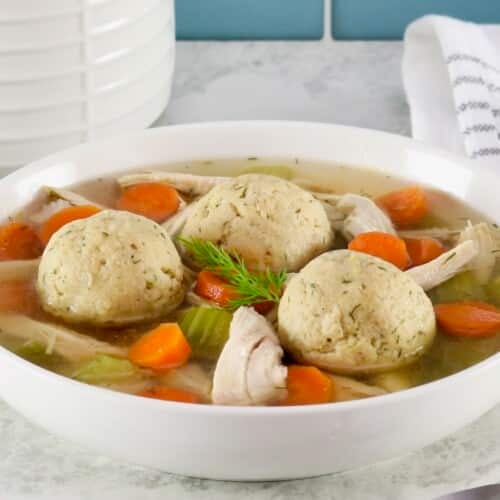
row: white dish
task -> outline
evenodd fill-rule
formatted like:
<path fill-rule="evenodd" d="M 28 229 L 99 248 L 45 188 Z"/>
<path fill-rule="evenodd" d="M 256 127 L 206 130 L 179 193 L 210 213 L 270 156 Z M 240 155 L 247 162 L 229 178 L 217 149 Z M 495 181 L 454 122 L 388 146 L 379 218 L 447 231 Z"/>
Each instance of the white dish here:
<path fill-rule="evenodd" d="M 61 71 L 62 64 L 54 64 L 53 68 L 50 61 L 45 60 L 45 53 L 39 54 L 31 53 L 32 60 L 23 61 L 18 72 L 14 66 L 20 59 L 12 60 L 10 55 L 0 55 L 0 67 L 10 67 L 9 79 L 0 77 L 0 113 L 4 111 L 22 111 L 44 107 L 55 107 L 82 101 L 85 97 L 82 93 L 82 80 L 86 67 L 75 67 L 67 71 Z M 159 32 L 153 34 L 148 42 L 143 46 L 128 47 L 119 52 L 112 54 L 98 62 L 92 64 L 87 68 L 91 75 L 88 83 L 90 97 L 97 96 L 108 88 L 119 83 L 125 85 L 129 82 L 141 77 L 158 64 L 170 53 L 169 64 L 173 64 L 175 47 L 173 37 L 168 36 L 170 28 L 167 22 Z M 41 71 L 45 76 L 30 77 L 32 71 Z M 79 46 L 69 48 L 79 52 Z M 61 58 L 64 64 L 64 56 L 60 54 Z M 31 69 L 26 73 L 27 67 Z"/>
<path fill-rule="evenodd" d="M 89 132 L 81 128 L 74 130 L 59 131 L 50 135 L 47 130 L 31 136 L 25 135 L 17 140 L 13 138 L 5 139 L 0 138 L 0 169 L 9 170 L 29 162 L 34 157 L 44 156 L 56 150 L 66 148 L 91 139 L 108 137 L 148 127 L 158 118 L 165 108 L 170 98 L 170 82 L 168 79 L 154 95 L 129 112 L 116 117 L 112 121 L 103 123 L 93 129 Z"/>
<path fill-rule="evenodd" d="M 175 57 L 175 28 L 173 0 L 87 0 L 83 2 L 52 0 L 42 7 L 32 0 L 6 1 L 0 7 L 0 67 L 5 68 L 0 77 L 0 166 L 18 166 L 40 156 L 92 138 L 114 134 L 118 131 L 134 130 L 150 125 L 151 121 L 143 121 L 152 112 L 143 110 L 154 102 L 163 103 L 163 107 L 154 111 L 154 119 L 160 114 L 168 101 Z M 127 127 L 122 122 L 123 116 L 140 116 L 135 122 L 126 119 Z M 164 98 L 157 97 L 160 89 L 166 89 Z"/>
<path fill-rule="evenodd" d="M 162 8 L 164 16 L 169 10 L 164 8 L 163 0 L 144 0 L 137 2 L 131 0 L 97 1 L 82 2 L 80 8 L 63 11 L 59 14 L 34 16 L 25 12 L 23 16 L 15 18 L 2 18 L 0 10 L 0 51 L 4 52 L 11 50 L 16 52 L 28 50 L 35 50 L 40 51 L 57 46 L 81 43 L 86 34 L 92 37 L 103 35 L 109 35 L 111 39 L 116 35 L 121 36 L 117 31 L 125 29 L 137 23 L 143 22 L 146 17 L 158 17 Z"/>
<path fill-rule="evenodd" d="M 224 407 L 180 404 L 135 397 L 85 385 L 43 370 L 0 348 L 0 396 L 32 421 L 57 435 L 119 459 L 180 474 L 217 479 L 244 480 L 286 479 L 312 476 L 349 469 L 400 455 L 427 445 L 459 429 L 499 403 L 500 354 L 448 378 L 399 393 L 359 401 L 299 407 Z M 121 171 L 200 159 L 251 157 L 255 156 L 298 158 L 302 160 L 328 161 L 368 168 L 375 167 L 418 183 L 441 189 L 461 199 L 497 220 L 500 207 L 497 194 L 491 187 L 499 184 L 500 177 L 464 159 L 429 148 L 409 139 L 373 131 L 320 124 L 274 122 L 229 122 L 164 128 L 78 147 L 49 157 L 20 170 L 0 181 L 0 217 L 5 217 L 28 202 L 43 184 L 62 186 Z"/>
<path fill-rule="evenodd" d="M 170 50 L 164 51 L 160 60 L 156 61 L 141 74 L 133 74 L 123 80 L 113 81 L 96 93 L 91 93 L 87 99 L 77 98 L 62 103 L 13 109 L 0 107 L 0 142 L 14 142 L 20 140 L 24 137 L 62 134 L 73 130 L 90 131 L 91 135 L 94 130 L 130 112 L 140 106 L 159 90 L 169 84 L 172 78 L 174 59 L 174 50 L 172 46 Z"/>

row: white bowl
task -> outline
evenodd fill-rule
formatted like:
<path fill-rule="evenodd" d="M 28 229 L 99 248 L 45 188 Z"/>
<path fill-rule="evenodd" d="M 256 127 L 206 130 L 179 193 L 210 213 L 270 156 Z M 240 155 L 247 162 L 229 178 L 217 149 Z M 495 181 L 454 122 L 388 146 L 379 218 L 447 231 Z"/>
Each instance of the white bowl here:
<path fill-rule="evenodd" d="M 66 102 L 40 106 L 29 106 L 14 108 L 0 108 L 0 142 L 11 141 L 17 141 L 33 135 L 55 135 L 74 130 L 88 131 L 92 134 L 103 124 L 117 119 L 140 106 L 172 80 L 174 60 L 174 49 L 166 44 L 161 51 L 161 58 L 155 62 L 142 73 L 132 74 L 121 80 L 112 81 L 97 92 L 91 92 L 87 99 L 79 98 L 71 99 Z"/>
<path fill-rule="evenodd" d="M 35 18 L 41 18 L 65 15 L 74 11 L 80 10 L 82 4 L 82 0 L 47 0 L 42 2 L 39 0 L 3 0 L 0 3 L 0 21 L 15 22 L 21 20 L 25 20 Z"/>
<path fill-rule="evenodd" d="M 134 130 L 148 126 L 158 117 L 168 102 L 175 58 L 175 25 L 173 0 L 89 0 L 75 4 L 69 1 L 66 7 L 57 0 L 48 1 L 47 12 L 38 10 L 31 0 L 19 0 L 17 7 L 7 0 L 10 11 L 0 4 L 0 67 L 7 68 L 0 76 L 0 167 L 11 168 L 57 150 L 98 137 L 104 137 L 128 130 Z M 153 113 L 152 103 L 161 104 Z M 145 116 L 154 118 L 145 122 Z"/>
<path fill-rule="evenodd" d="M 359 401 L 297 407 L 230 407 L 191 405 L 146 399 L 89 386 L 57 375 L 30 364 L 4 349 L 0 349 L 0 396 L 30 420 L 51 432 L 99 452 L 123 460 L 176 473 L 207 478 L 238 480 L 264 480 L 298 478 L 345 470 L 397 456 L 432 443 L 471 422 L 500 402 L 500 353 L 451 377 L 398 393 Z M 22 169 L 0 181 L 0 216 L 4 218 L 28 203 L 43 184 L 63 186 L 122 171 L 202 159 L 261 157 L 291 158 L 354 165 L 362 169 L 375 167 L 389 174 L 399 175 L 413 182 L 441 189 L 467 202 L 497 221 L 500 205 L 495 187 L 500 181 L 500 177 L 464 159 L 422 145 L 408 139 L 379 132 L 321 124 L 275 122 L 228 122 L 161 128 L 104 142 L 88 144 L 54 155 Z"/>
<path fill-rule="evenodd" d="M 0 51 L 42 51 L 48 48 L 72 44 L 79 44 L 84 38 L 107 34 L 113 36 L 115 31 L 127 28 L 149 17 L 158 16 L 160 9 L 166 10 L 163 0 L 108 0 L 82 2 L 79 8 L 67 9 L 44 14 L 34 15 L 29 11 L 25 11 L 16 17 L 3 15 L 0 7 Z"/>
<path fill-rule="evenodd" d="M 145 4 L 135 2 L 135 12 L 124 13 L 120 8 L 120 3 L 128 4 L 131 0 L 117 0 L 107 3 L 106 19 L 100 19 L 102 24 L 91 25 L 93 14 L 100 17 L 93 7 L 69 15 L 27 20 L 14 23 L 0 20 L 0 64 L 6 68 L 1 77 L 1 81 L 55 77 L 60 74 L 75 71 L 89 70 L 88 66 L 99 63 L 148 44 L 154 35 L 158 34 L 161 30 L 171 32 L 174 22 L 173 0 L 147 0 Z M 170 41 L 166 38 L 164 42 Z"/>
<path fill-rule="evenodd" d="M 50 106 L 55 107 L 84 100 L 82 92 L 82 80 L 87 70 L 91 76 L 88 83 L 90 97 L 96 96 L 118 83 L 125 84 L 143 76 L 146 72 L 158 64 L 169 53 L 170 63 L 174 61 L 175 39 L 168 33 L 173 32 L 172 19 L 167 19 L 159 31 L 151 34 L 149 40 L 143 45 L 124 46 L 123 50 L 112 53 L 87 67 L 75 67 L 67 71 L 61 71 L 61 60 L 45 60 L 46 53 L 27 53 L 32 60 L 23 61 L 13 60 L 10 54 L 0 54 L 0 67 L 9 67 L 10 72 L 8 77 L 0 75 L 0 113 L 7 111 L 22 111 Z M 71 46 L 67 49 L 79 53 L 80 46 Z M 38 77 L 30 77 L 34 67 L 38 69 Z M 20 62 L 20 66 L 16 69 L 15 64 Z M 64 55 L 58 54 L 64 61 Z"/>
<path fill-rule="evenodd" d="M 116 117 L 112 121 L 99 124 L 91 130 L 86 130 L 79 128 L 73 130 L 59 131 L 51 134 L 47 132 L 23 136 L 16 139 L 12 137 L 6 138 L 0 137 L 0 168 L 5 172 L 27 163 L 34 158 L 47 155 L 56 150 L 70 147 L 97 137 L 101 138 L 109 137 L 131 131 L 146 128 L 158 118 L 169 101 L 171 88 L 170 79 L 161 86 L 157 92 L 137 107 Z"/>

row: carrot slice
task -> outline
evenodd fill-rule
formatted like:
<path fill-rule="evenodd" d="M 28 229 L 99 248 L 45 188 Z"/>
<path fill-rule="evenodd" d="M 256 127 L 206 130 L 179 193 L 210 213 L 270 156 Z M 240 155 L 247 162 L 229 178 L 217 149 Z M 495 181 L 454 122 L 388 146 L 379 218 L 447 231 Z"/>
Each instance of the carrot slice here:
<path fill-rule="evenodd" d="M 178 210 L 180 203 L 180 198 L 176 189 L 166 184 L 156 183 L 142 183 L 131 186 L 125 189 L 118 200 L 116 205 L 118 209 L 128 211 L 139 214 L 158 222 L 162 222 Z"/>
<path fill-rule="evenodd" d="M 399 227 L 407 227 L 419 223 L 424 216 L 428 214 L 428 203 L 426 194 L 424 190 L 417 186 L 413 186 L 397 191 L 391 192 L 378 198 L 376 201 L 388 214 L 394 224 Z"/>
<path fill-rule="evenodd" d="M 0 311 L 25 314 L 30 314 L 37 310 L 38 306 L 37 296 L 32 281 L 7 281 L 5 282 L 0 282 Z"/>
<path fill-rule="evenodd" d="M 139 366 L 156 370 L 163 370 L 177 367 L 183 365 L 188 360 L 191 353 L 191 348 L 182 331 L 177 323 L 164 323 L 144 335 L 133 344 L 129 350 L 128 356 L 130 361 Z"/>
<path fill-rule="evenodd" d="M 446 251 L 445 247 L 440 242 L 435 239 L 429 238 L 408 238 L 404 239 L 410 258 L 412 266 L 422 265 L 433 260 Z"/>
<path fill-rule="evenodd" d="M 317 368 L 312 366 L 290 365 L 288 369 L 287 385 L 288 393 L 287 398 L 280 404 L 285 405 L 298 405 L 315 404 L 331 402 L 334 397 L 334 385 L 332 379 Z"/>
<path fill-rule="evenodd" d="M 172 401 L 188 403 L 200 403 L 201 401 L 197 395 L 192 393 L 188 391 L 166 387 L 158 386 L 151 389 L 143 391 L 137 394 L 139 396 L 150 398 L 158 399 L 168 401 Z"/>
<path fill-rule="evenodd" d="M 39 238 L 34 229 L 25 223 L 17 222 L 13 222 L 0 227 L 0 261 L 11 260 L 20 260 L 33 259 L 39 257 L 42 253 L 43 247 Z"/>
<path fill-rule="evenodd" d="M 195 288 L 195 293 L 200 296 L 212 301 L 222 307 L 226 307 L 232 299 L 237 298 L 237 291 L 230 285 L 211 272 L 203 269 L 198 275 Z"/>
<path fill-rule="evenodd" d="M 40 238 L 45 245 L 46 245 L 55 232 L 65 225 L 76 220 L 86 218 L 94 215 L 101 211 L 99 208 L 92 205 L 82 205 L 78 206 L 73 206 L 60 210 L 47 219 L 40 228 Z"/>
<path fill-rule="evenodd" d="M 227 307 L 231 301 L 237 298 L 238 294 L 234 287 L 223 280 L 211 272 L 203 269 L 198 275 L 195 287 L 195 293 L 201 297 L 203 297 L 213 302 L 222 307 Z M 274 302 L 266 301 L 253 304 L 252 307 L 261 314 L 265 314 L 273 308 Z"/>
<path fill-rule="evenodd" d="M 410 262 L 410 258 L 404 240 L 388 233 L 378 232 L 368 232 L 357 235 L 348 245 L 349 249 L 378 257 L 392 264 L 401 269 L 406 269 Z"/>
<path fill-rule="evenodd" d="M 437 322 L 442 331 L 450 335 L 460 337 L 479 337 L 491 335 L 500 332 L 500 309 L 490 304 L 477 301 L 464 301 L 460 302 L 438 304 L 434 306 Z"/>

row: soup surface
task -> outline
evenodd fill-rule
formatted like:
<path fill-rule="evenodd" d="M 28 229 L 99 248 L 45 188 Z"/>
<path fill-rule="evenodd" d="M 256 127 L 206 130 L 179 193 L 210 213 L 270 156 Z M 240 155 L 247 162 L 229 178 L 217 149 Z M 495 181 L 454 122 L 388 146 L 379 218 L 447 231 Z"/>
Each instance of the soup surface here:
<path fill-rule="evenodd" d="M 0 344 L 34 364 L 79 381 L 145 397 L 193 403 L 235 405 L 291 405 L 335 402 L 376 396 L 413 387 L 456 373 L 498 352 L 500 343 L 500 304 L 499 231 L 497 226 L 453 197 L 424 186 L 412 186 L 381 171 L 283 160 L 250 158 L 242 160 L 218 160 L 168 165 L 60 189 L 43 187 L 35 201 L 0 227 Z"/>

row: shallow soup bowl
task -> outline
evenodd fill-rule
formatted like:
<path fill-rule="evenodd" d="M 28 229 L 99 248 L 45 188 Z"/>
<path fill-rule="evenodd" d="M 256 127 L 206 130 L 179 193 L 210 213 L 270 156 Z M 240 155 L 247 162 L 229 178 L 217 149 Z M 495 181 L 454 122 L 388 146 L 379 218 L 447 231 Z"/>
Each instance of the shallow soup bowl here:
<path fill-rule="evenodd" d="M 500 353 L 455 375 L 406 391 L 357 401 L 294 407 L 230 407 L 186 404 L 147 399 L 90 386 L 52 373 L 29 363 L 0 347 L 0 397 L 34 423 L 54 434 L 120 460 L 184 475 L 227 480 L 271 480 L 307 477 L 355 468 L 416 450 L 450 434 L 477 418 L 500 402 Z M 442 190 L 462 200 L 493 220 L 499 220 L 500 204 L 495 186 L 500 185 L 500 177 L 464 159 L 429 148 L 409 139 L 373 131 L 322 124 L 279 122 L 228 122 L 161 128 L 121 138 L 80 146 L 38 161 L 0 180 L 0 214 L 3 219 L 29 203 L 44 184 L 62 187 L 121 172 L 200 160 L 259 157 L 296 159 L 300 162 L 329 162 L 333 170 L 344 165 L 381 170 L 388 175 L 397 175 L 408 181 Z"/>

